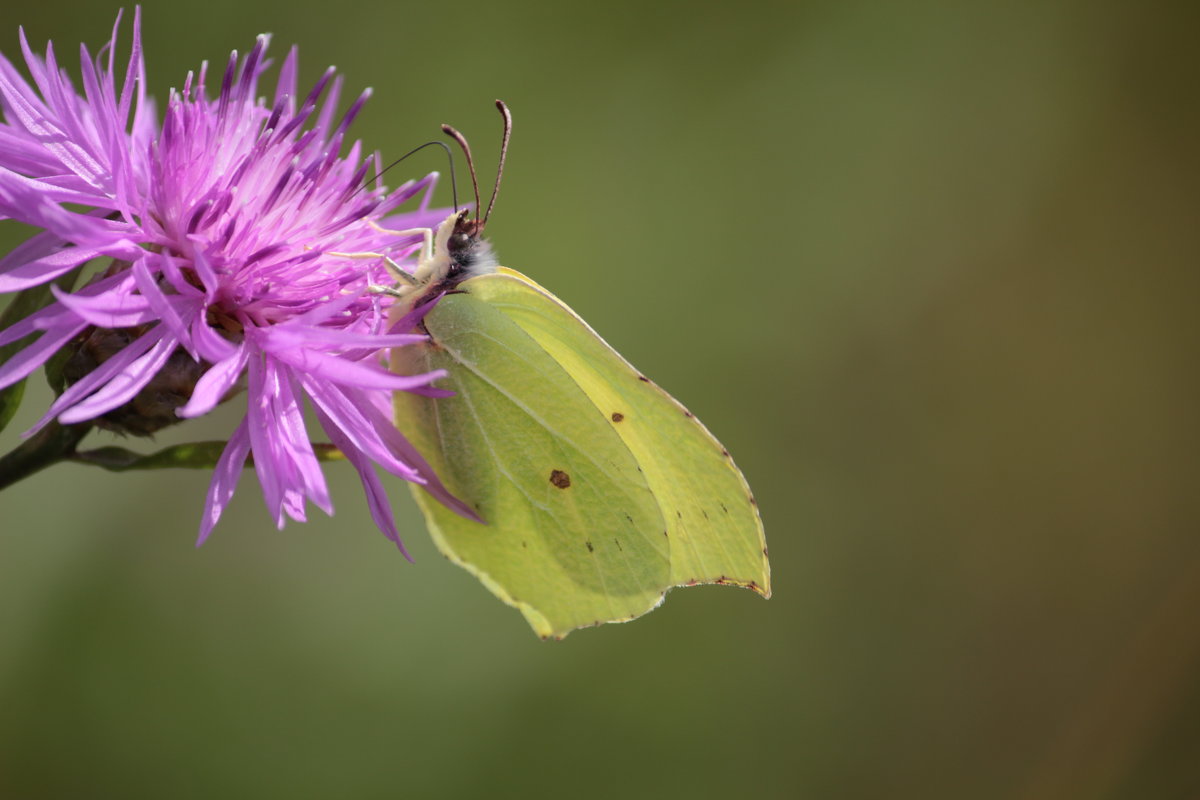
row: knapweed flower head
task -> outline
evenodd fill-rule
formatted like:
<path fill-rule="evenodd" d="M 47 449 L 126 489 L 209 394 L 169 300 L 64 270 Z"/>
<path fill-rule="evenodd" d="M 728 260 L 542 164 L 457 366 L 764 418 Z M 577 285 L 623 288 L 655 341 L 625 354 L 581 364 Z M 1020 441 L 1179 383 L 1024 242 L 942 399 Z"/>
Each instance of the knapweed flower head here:
<path fill-rule="evenodd" d="M 281 528 L 286 518 L 304 520 L 306 499 L 331 514 L 331 499 L 303 418 L 306 400 L 324 432 L 361 476 L 375 522 L 399 545 L 384 487 L 373 466 L 425 486 L 455 509 L 471 514 L 446 493 L 426 463 L 390 421 L 391 393 L 401 391 L 440 394 L 431 384 L 441 373 L 399 377 L 384 368 L 381 353 L 422 338 L 410 332 L 422 309 L 394 327 L 387 324 L 389 297 L 371 289 L 387 279 L 382 259 L 361 254 L 384 254 L 403 264 L 419 247 L 420 235 L 397 235 L 395 229 L 429 228 L 446 213 L 426 208 L 436 175 L 387 190 L 362 187 L 380 163 L 344 138 L 368 96 L 365 92 L 338 117 L 341 80 L 330 69 L 304 96 L 297 93 L 297 50 L 284 59 L 270 103 L 257 94 L 269 38 L 261 35 L 245 58 L 231 55 L 212 98 L 206 64 L 169 96 L 161 126 L 146 89 L 137 12 L 127 59 L 117 64 L 119 17 L 110 40 L 95 59 L 82 49 L 82 92 L 76 89 L 49 44 L 39 57 L 21 31 L 20 44 L 31 81 L 0 55 L 0 215 L 41 229 L 0 261 L 0 292 L 12 292 L 52 281 L 99 258 L 109 266 L 72 293 L 53 287 L 54 302 L 0 333 L 0 345 L 38 336 L 0 368 L 0 388 L 23 378 L 60 352 L 71 353 L 63 370 L 65 388 L 38 424 L 89 422 L 135 433 L 153 432 L 163 422 L 203 415 L 230 396 L 244 397 L 246 409 L 214 471 L 200 528 L 202 542 L 228 503 L 247 458 L 251 456 L 267 505 Z M 418 197 L 418 210 L 397 215 L 399 205 Z"/>

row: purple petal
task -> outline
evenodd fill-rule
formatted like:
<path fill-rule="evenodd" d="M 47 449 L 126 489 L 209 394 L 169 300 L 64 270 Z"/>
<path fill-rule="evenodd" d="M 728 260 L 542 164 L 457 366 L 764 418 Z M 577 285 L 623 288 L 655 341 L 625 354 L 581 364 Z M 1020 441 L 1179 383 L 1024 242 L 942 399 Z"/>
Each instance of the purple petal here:
<path fill-rule="evenodd" d="M 363 407 L 350 401 L 345 390 L 340 387 L 301 377 L 302 384 L 313 403 L 343 434 L 353 445 L 387 470 L 407 480 L 421 480 L 421 476 L 412 466 L 396 457 L 382 438 L 389 426 L 381 427 L 375 424 L 378 420 L 363 413 Z"/>
<path fill-rule="evenodd" d="M 290 325 L 277 325 L 271 329 L 270 335 L 273 347 L 325 345 L 338 348 L 369 348 L 374 351 L 428 341 L 428 336 L 420 334 L 371 334 L 325 328 L 300 328 Z"/>
<path fill-rule="evenodd" d="M 14 248 L 0 260 L 0 273 L 4 273 L 22 264 L 39 259 L 57 252 L 71 245 L 60 237 L 48 232 L 44 232 L 30 237 Z"/>
<path fill-rule="evenodd" d="M 161 331 L 154 330 L 148 332 L 132 342 L 78 381 L 67 388 L 55 401 L 46 413 L 25 435 L 34 433 L 64 410 L 74 405 L 129 368 L 161 339 Z"/>
<path fill-rule="evenodd" d="M 246 347 L 237 349 L 231 356 L 217 363 L 200 377 L 188 401 L 177 413 L 181 418 L 193 418 L 207 413 L 213 409 L 235 385 L 246 366 L 248 357 Z"/>
<path fill-rule="evenodd" d="M 274 358 L 293 367 L 303 374 L 310 375 L 335 383 L 366 389 L 379 389 L 399 391 L 422 387 L 435 380 L 446 376 L 446 370 L 437 370 L 413 376 L 400 376 L 372 366 L 307 349 L 290 350 L 285 347 L 275 348 L 272 342 L 263 346 Z"/>
<path fill-rule="evenodd" d="M 146 265 L 146 259 L 134 263 L 131 270 L 138 288 L 153 315 L 161 320 L 174 337 L 196 361 L 201 360 L 191 339 L 189 329 L 180 312 L 192 317 L 202 309 L 199 298 L 183 298 L 165 295 L 155 281 Z"/>
<path fill-rule="evenodd" d="M 264 500 L 278 527 L 282 528 L 284 524 L 283 506 L 284 500 L 283 476 L 288 465 L 275 462 L 272 437 L 273 425 L 270 410 L 270 399 L 279 388 L 272 383 L 273 373 L 266 370 L 259 358 L 251 358 L 248 363 L 249 389 L 247 395 L 248 407 L 246 422 L 250 446 L 255 455 L 254 464 L 264 495 Z"/>
<path fill-rule="evenodd" d="M 17 322 L 0 332 L 0 346 L 16 341 L 37 332 L 78 324 L 84 324 L 74 313 L 61 304 L 54 303 Z M 75 296 L 93 296 L 112 290 L 124 281 L 130 280 L 127 275 L 118 275 L 89 284 L 78 291 Z"/>
<path fill-rule="evenodd" d="M 70 340 L 88 326 L 84 321 L 69 320 L 48 330 L 34 342 L 15 354 L 0 367 L 0 390 L 26 377 L 39 367 Z M 21 323 L 11 327 L 16 329 Z"/>
<path fill-rule="evenodd" d="M 370 461 L 347 437 L 342 434 L 342 430 L 318 408 L 315 412 L 318 420 L 334 445 L 342 452 L 358 473 L 362 482 L 371 515 L 377 526 L 389 540 L 393 541 L 407 560 L 414 561 L 406 550 L 395 526 L 391 506 L 382 482 L 374 470 Z"/>
<path fill-rule="evenodd" d="M 414 328 L 439 302 L 445 293 L 440 293 L 427 302 L 415 307 L 390 326 L 389 333 L 406 333 Z"/>
<path fill-rule="evenodd" d="M 246 459 L 250 451 L 250 441 L 247 430 L 249 421 L 244 419 L 230 438 L 215 468 L 207 495 L 196 546 L 200 546 L 205 542 L 234 493 Z"/>
<path fill-rule="evenodd" d="M 414 470 L 421 478 L 415 482 L 422 484 L 428 493 L 452 511 L 468 519 L 486 524 L 471 507 L 451 494 L 441 481 L 432 467 L 420 453 L 392 422 L 391 395 L 377 393 L 360 395 L 357 406 L 365 418 L 369 420 L 391 453 Z"/>
<path fill-rule="evenodd" d="M 316 326 L 342 313 L 361 300 L 361 295 L 355 294 L 347 294 L 320 304 L 309 310 L 289 320 L 288 325 L 307 326 Z"/>
<path fill-rule="evenodd" d="M 58 162 L 82 178 L 92 187 L 102 188 L 98 177 L 104 170 L 83 148 L 72 140 L 68 133 L 60 129 L 45 114 L 45 107 L 32 101 L 33 94 L 27 85 L 16 85 L 11 78 L 10 69 L 0 69 L 0 96 L 5 100 L 6 120 L 18 123 L 34 138 L 41 141 L 46 149 L 55 156 Z"/>
<path fill-rule="evenodd" d="M 298 48 L 293 46 L 290 50 L 281 67 L 275 97 L 276 103 L 286 100 L 289 104 L 290 110 L 294 111 L 294 102 L 297 92 L 298 60 Z"/>
<path fill-rule="evenodd" d="M 198 352 L 203 360 L 215 363 L 222 361 L 230 357 L 238 350 L 238 346 L 225 339 L 215 330 L 209 326 L 203 316 L 199 316 L 192 326 L 192 340 Z"/>
<path fill-rule="evenodd" d="M 179 259 L 167 253 L 149 253 L 146 261 L 154 260 L 157 265 L 157 271 L 160 271 L 171 287 L 176 293 L 186 297 L 203 298 L 204 292 L 196 288 L 188 279 L 180 268 Z"/>
<path fill-rule="evenodd" d="M 42 284 L 55 279 L 84 263 L 100 255 L 98 250 L 71 247 L 9 268 L 0 265 L 0 293 L 19 291 L 29 287 Z"/>
<path fill-rule="evenodd" d="M 303 494 L 328 514 L 332 515 L 333 509 L 321 468 L 307 434 L 302 407 L 297 393 L 294 379 L 284 371 L 280 369 L 280 391 L 276 401 L 277 431 L 280 435 L 281 448 L 286 452 L 295 467 L 303 489 Z"/>
<path fill-rule="evenodd" d="M 443 485 L 430 465 L 390 421 L 390 394 L 381 392 L 346 392 L 336 387 L 306 382 L 305 387 L 316 409 L 338 428 L 354 449 L 359 450 L 389 472 L 407 480 L 424 485 L 429 493 L 453 511 L 469 519 L 481 521 L 474 510 L 451 494 Z"/>
<path fill-rule="evenodd" d="M 151 334 L 157 333 L 161 338 L 148 352 L 132 364 L 123 372 L 86 400 L 60 414 L 59 419 L 64 424 L 71 424 L 88 420 L 101 415 L 129 401 L 151 380 L 177 347 L 178 343 L 173 337 L 166 336 L 166 327 L 158 327 Z"/>
<path fill-rule="evenodd" d="M 112 328 L 134 327 L 157 319 L 146 298 L 129 292 L 133 283 L 132 278 L 128 284 L 99 295 L 89 296 L 64 292 L 56 286 L 51 286 L 51 292 L 61 304 L 87 323 L 99 327 Z"/>
<path fill-rule="evenodd" d="M 280 528 L 284 525 L 285 514 L 298 521 L 305 521 L 304 500 L 306 496 L 328 513 L 333 513 L 327 491 L 317 460 L 305 433 L 303 419 L 289 376 L 268 359 L 259 365 L 257 358 L 249 361 L 252 393 L 248 417 L 251 445 L 255 458 L 255 467 L 264 490 L 264 497 Z M 253 393 L 256 384 L 262 391 Z"/>

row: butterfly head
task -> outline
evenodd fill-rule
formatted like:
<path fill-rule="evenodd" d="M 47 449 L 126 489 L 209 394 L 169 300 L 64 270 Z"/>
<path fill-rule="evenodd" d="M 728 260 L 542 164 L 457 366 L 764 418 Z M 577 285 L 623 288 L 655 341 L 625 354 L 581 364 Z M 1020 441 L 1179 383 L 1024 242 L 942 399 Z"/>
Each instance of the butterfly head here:
<path fill-rule="evenodd" d="M 477 178 L 469 146 L 461 133 L 446 124 L 442 126 L 444 132 L 456 141 L 465 155 L 470 173 L 475 196 L 475 216 L 467 209 L 456 209 L 437 226 L 426 246 L 412 277 L 395 290 L 395 295 L 406 301 L 398 307 L 402 312 L 410 309 L 439 293 L 454 291 L 459 284 L 474 276 L 493 272 L 498 264 L 489 242 L 482 237 L 497 196 L 512 126 L 511 114 L 503 102 L 497 100 L 496 104 L 504 120 L 504 129 L 496 181 L 487 210 L 479 217 L 480 202 Z"/>
<path fill-rule="evenodd" d="M 492 272 L 497 265 L 491 246 L 481 235 L 486 223 L 486 219 L 470 218 L 469 210 L 462 210 L 448 218 L 439 226 L 437 247 L 447 255 L 446 281 L 455 284 L 476 275 Z M 443 227 L 446 233 L 443 238 Z"/>
<path fill-rule="evenodd" d="M 490 245 L 482 236 L 498 194 L 512 126 L 512 117 L 506 105 L 497 99 L 496 106 L 504 119 L 504 124 L 500 155 L 495 184 L 486 211 L 479 217 L 480 200 L 477 176 L 469 146 L 464 136 L 451 126 L 443 124 L 442 129 L 444 133 L 454 139 L 463 151 L 471 177 L 475 198 L 475 217 L 471 218 L 470 210 L 457 210 L 438 227 L 435 238 L 435 252 L 442 255 L 445 260 L 444 280 L 453 285 L 475 275 L 493 271 L 497 264 Z"/>
<path fill-rule="evenodd" d="M 468 209 L 459 212 L 453 217 L 454 223 L 446 243 L 446 248 L 452 259 L 456 256 L 468 254 L 479 242 L 485 225 L 484 220 L 470 218 Z"/>

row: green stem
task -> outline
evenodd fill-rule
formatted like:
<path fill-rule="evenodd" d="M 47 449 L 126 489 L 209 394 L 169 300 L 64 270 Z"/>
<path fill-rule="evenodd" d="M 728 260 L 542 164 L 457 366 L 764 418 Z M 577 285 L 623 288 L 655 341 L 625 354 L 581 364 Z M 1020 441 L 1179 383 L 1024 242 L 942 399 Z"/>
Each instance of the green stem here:
<path fill-rule="evenodd" d="M 91 429 L 91 425 L 87 424 L 64 426 L 51 422 L 15 449 L 0 458 L 0 490 L 5 488 L 49 466 L 72 457 L 78 444 Z"/>
<path fill-rule="evenodd" d="M 225 441 L 208 441 L 176 445 L 168 447 L 150 454 L 140 454 L 117 446 L 108 446 L 89 450 L 73 452 L 69 457 L 73 462 L 95 466 L 114 472 L 171 468 L 210 469 L 215 467 L 227 444 Z M 319 462 L 344 461 L 345 457 L 337 448 L 330 444 L 313 443 L 314 453 Z M 254 463 L 253 454 L 248 454 L 244 467 L 251 467 Z"/>

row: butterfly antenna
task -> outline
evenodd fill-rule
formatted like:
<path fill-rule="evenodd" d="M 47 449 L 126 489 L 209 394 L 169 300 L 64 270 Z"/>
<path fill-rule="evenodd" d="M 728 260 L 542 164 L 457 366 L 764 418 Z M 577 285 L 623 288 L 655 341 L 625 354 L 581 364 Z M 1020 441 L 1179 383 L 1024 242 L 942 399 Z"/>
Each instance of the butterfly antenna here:
<path fill-rule="evenodd" d="M 486 225 L 495 202 L 500 186 L 505 160 L 512 129 L 512 116 L 507 106 L 500 100 L 496 100 L 495 103 L 504 120 L 504 127 L 499 161 L 494 189 L 487 209 L 482 220 L 481 229 Z"/>
<path fill-rule="evenodd" d="M 463 150 L 471 177 L 475 200 L 475 209 L 477 218 L 480 205 L 479 193 L 476 172 L 469 146 L 464 136 L 450 125 L 444 124 L 441 126 L 444 133 L 454 139 Z"/>
<path fill-rule="evenodd" d="M 392 162 L 363 183 L 350 197 L 352 197 L 362 191 L 388 171 L 413 155 L 427 147 L 435 145 L 441 147 L 446 152 L 449 163 L 452 193 L 454 205 L 457 211 L 457 196 L 455 166 L 452 152 L 446 143 L 439 140 L 434 140 L 425 143 L 411 150 Z"/>

